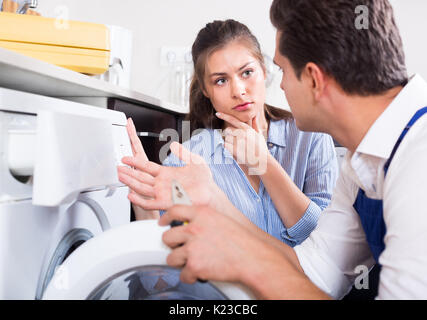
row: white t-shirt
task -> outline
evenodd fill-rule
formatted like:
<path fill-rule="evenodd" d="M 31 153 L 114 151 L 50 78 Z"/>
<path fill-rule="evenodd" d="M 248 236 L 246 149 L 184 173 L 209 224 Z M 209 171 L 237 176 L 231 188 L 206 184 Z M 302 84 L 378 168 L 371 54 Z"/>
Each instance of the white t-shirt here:
<path fill-rule="evenodd" d="M 379 262 L 382 266 L 377 299 L 427 299 L 427 114 L 421 117 L 411 128 L 400 145 L 391 163 L 385 181 L 383 167 L 401 133 L 409 121 L 418 110 L 427 106 L 427 83 L 417 74 L 409 82 L 371 127 L 353 155 L 347 153 L 329 206 L 321 215 L 317 227 L 306 241 L 294 248 L 305 274 L 321 289 L 332 297 L 338 299 L 344 296 L 351 288 L 364 266 L 371 268 L 375 263 L 370 251 L 359 217 L 353 206 L 359 188 L 363 189 L 369 198 L 383 199 L 383 213 L 386 229 L 384 241 L 385 249 L 379 257 Z"/>

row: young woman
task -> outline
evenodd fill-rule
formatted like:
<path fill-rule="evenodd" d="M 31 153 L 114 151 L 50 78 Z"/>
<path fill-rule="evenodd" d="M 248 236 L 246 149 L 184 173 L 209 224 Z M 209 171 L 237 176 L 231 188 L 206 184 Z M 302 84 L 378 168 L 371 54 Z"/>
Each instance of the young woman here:
<path fill-rule="evenodd" d="M 241 211 L 251 222 L 280 240 L 292 246 L 302 242 L 315 227 L 322 210 L 329 204 L 337 176 L 337 161 L 333 142 L 330 136 L 323 134 L 298 131 L 291 113 L 265 104 L 266 86 L 265 88 L 266 70 L 258 41 L 246 26 L 234 20 L 209 22 L 199 33 L 192 47 L 194 74 L 190 90 L 190 111 L 187 118 L 192 130 L 199 129 L 184 146 L 202 157 L 208 165 L 216 183 L 228 197 L 235 207 Z M 164 166 L 179 166 L 184 164 L 176 157 L 171 154 L 164 162 Z"/>

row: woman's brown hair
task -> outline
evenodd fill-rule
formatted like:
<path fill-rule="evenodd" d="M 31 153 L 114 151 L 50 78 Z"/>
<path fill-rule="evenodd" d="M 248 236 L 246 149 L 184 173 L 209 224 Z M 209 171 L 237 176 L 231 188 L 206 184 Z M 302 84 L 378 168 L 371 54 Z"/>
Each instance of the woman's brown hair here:
<path fill-rule="evenodd" d="M 234 41 L 239 41 L 246 44 L 265 72 L 265 64 L 258 40 L 251 32 L 246 25 L 234 20 L 231 19 L 223 21 L 215 21 L 207 24 L 198 34 L 192 46 L 192 55 L 194 67 L 194 73 L 190 88 L 190 111 L 186 118 L 190 123 L 191 131 L 202 128 L 222 129 L 224 125 L 223 121 L 215 116 L 215 111 L 210 99 L 203 94 L 205 69 L 206 61 L 210 54 L 219 49 Z M 272 120 L 291 119 L 292 115 L 290 112 L 265 104 L 265 115 L 267 120 Z"/>

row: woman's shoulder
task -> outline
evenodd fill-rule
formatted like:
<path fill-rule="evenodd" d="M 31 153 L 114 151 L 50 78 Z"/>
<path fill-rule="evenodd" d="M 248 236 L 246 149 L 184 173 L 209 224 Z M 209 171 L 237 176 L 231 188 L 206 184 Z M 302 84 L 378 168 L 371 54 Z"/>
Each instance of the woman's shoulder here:
<path fill-rule="evenodd" d="M 280 127 L 285 128 L 292 127 L 296 127 L 295 120 L 294 118 L 286 118 L 288 119 L 271 120 L 271 124 Z"/>
<path fill-rule="evenodd" d="M 198 129 L 194 131 L 193 132 L 190 139 L 189 139 L 183 143 L 183 146 L 187 148 L 188 149 L 193 148 L 198 146 L 202 146 L 210 144 L 212 140 L 216 138 L 216 134 L 214 129 L 202 128 L 204 129 Z"/>
<path fill-rule="evenodd" d="M 297 127 L 296 122 L 294 118 L 287 118 L 289 119 L 271 120 L 270 125 L 271 135 L 283 135 L 287 140 L 291 139 L 292 140 L 297 140 L 302 138 L 306 139 L 311 138 L 314 132 L 306 132 L 302 131 Z"/>
<path fill-rule="evenodd" d="M 299 129 L 294 118 L 287 118 L 289 119 L 284 119 L 272 121 L 272 125 L 274 122 L 274 125 L 281 128 L 286 131 L 291 131 L 289 132 L 295 133 L 299 135 L 309 136 L 315 133 L 313 132 L 309 132 L 303 131 Z"/>
<path fill-rule="evenodd" d="M 199 129 L 192 134 L 191 138 L 182 143 L 183 146 L 191 152 L 200 156 L 208 162 L 210 156 L 214 150 L 219 141 L 220 134 L 216 133 L 214 129 Z M 179 163 L 180 161 L 177 157 L 170 153 L 163 164 L 165 165 L 173 163 Z"/>
<path fill-rule="evenodd" d="M 305 144 L 313 144 L 319 141 L 332 141 L 331 136 L 327 134 L 319 132 L 303 131 L 299 129 L 294 118 L 288 119 L 283 119 L 275 121 L 272 121 L 272 125 L 276 127 L 275 130 L 277 132 L 283 132 L 287 140 L 291 143 L 293 142 L 298 143 L 302 142 Z"/>

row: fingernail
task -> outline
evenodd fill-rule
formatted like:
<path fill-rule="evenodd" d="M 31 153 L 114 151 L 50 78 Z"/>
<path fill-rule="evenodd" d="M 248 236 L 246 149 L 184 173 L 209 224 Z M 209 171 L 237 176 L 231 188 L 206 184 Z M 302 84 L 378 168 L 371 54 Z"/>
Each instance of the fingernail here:
<path fill-rule="evenodd" d="M 218 112 L 216 114 L 217 117 L 221 117 L 222 114 Z"/>

